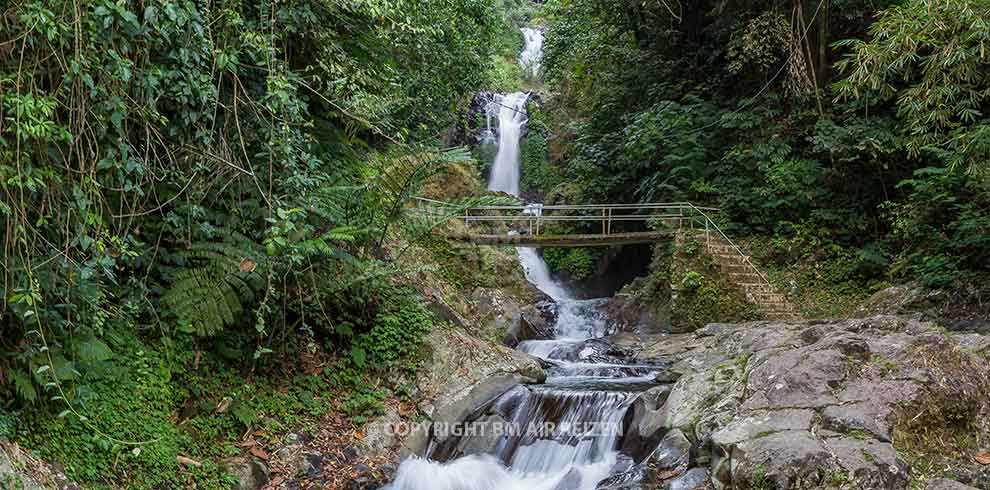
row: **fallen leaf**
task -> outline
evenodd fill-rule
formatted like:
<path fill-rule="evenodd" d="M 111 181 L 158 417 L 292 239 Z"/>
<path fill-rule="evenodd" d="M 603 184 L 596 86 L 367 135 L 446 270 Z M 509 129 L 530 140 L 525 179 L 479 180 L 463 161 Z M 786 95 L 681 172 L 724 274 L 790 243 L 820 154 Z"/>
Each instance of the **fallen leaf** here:
<path fill-rule="evenodd" d="M 239 267 L 241 272 L 248 273 L 252 272 L 256 269 L 257 263 L 250 259 L 243 259 L 240 263 Z"/>
<path fill-rule="evenodd" d="M 192 459 L 179 455 L 177 455 L 176 458 L 178 462 L 184 465 L 198 467 L 202 466 L 202 463 Z"/>
<path fill-rule="evenodd" d="M 990 452 L 983 451 L 978 453 L 974 456 L 974 460 L 978 463 L 982 465 L 990 465 Z"/>
<path fill-rule="evenodd" d="M 249 439 L 241 442 L 237 444 L 237 446 L 245 448 L 251 447 L 257 445 L 257 441 L 253 439 Z"/>
<path fill-rule="evenodd" d="M 253 446 L 248 450 L 251 454 L 260 459 L 266 460 L 270 459 L 268 453 L 261 448 L 257 446 Z"/>
<path fill-rule="evenodd" d="M 224 397 L 217 405 L 215 409 L 215 414 L 223 414 L 227 412 L 231 403 L 231 399 L 228 397 Z"/>

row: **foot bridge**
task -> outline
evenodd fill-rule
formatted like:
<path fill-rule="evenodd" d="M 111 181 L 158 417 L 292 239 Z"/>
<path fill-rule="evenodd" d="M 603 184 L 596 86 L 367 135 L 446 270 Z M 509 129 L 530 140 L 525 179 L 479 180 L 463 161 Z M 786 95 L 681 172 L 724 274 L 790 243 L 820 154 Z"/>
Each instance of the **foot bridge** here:
<path fill-rule="evenodd" d="M 702 207 L 686 202 L 631 204 L 544 205 L 540 204 L 516 205 L 489 205 L 469 207 L 423 198 L 415 198 L 416 212 L 430 217 L 432 222 L 439 223 L 438 232 L 450 240 L 468 245 L 535 247 L 574 247 L 607 246 L 675 240 L 693 239 L 699 243 L 735 286 L 741 289 L 748 300 L 758 306 L 769 319 L 794 317 L 794 310 L 786 295 L 778 292 L 763 272 L 739 246 L 731 240 L 710 216 L 719 212 L 718 208 Z"/>
<path fill-rule="evenodd" d="M 716 208 L 699 207 L 687 202 L 671 203 L 564 205 L 495 205 L 468 207 L 417 197 L 417 210 L 431 216 L 464 222 L 459 232 L 452 229 L 442 232 L 448 239 L 478 245 L 504 245 L 534 247 L 572 247 L 605 246 L 673 240 L 677 232 L 686 229 L 703 233 L 707 236 L 713 233 L 724 235 L 707 213 L 718 213 Z"/>

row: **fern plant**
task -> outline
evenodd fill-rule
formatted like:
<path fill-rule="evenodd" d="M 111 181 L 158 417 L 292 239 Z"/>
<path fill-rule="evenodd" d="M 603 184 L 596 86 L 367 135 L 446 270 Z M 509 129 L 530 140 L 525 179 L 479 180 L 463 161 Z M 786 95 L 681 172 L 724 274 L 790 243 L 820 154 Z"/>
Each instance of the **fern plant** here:
<path fill-rule="evenodd" d="M 258 301 L 267 287 L 268 268 L 269 262 L 258 246 L 242 235 L 233 235 L 227 241 L 198 243 L 182 254 L 185 266 L 175 273 L 173 282 L 162 299 L 178 319 L 181 330 L 203 336 L 212 335 L 224 327 L 233 324 L 245 310 Z"/>

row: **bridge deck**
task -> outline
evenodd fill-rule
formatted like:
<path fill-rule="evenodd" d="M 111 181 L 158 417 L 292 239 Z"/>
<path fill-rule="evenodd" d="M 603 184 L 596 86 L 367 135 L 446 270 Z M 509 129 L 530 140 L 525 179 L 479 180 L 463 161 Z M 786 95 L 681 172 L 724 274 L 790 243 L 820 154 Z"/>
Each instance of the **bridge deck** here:
<path fill-rule="evenodd" d="M 675 232 L 671 231 L 655 231 L 601 234 L 535 235 L 506 235 L 476 234 L 471 233 L 446 235 L 449 239 L 479 245 L 497 245 L 543 247 L 574 247 L 607 246 L 654 242 L 673 238 Z"/>

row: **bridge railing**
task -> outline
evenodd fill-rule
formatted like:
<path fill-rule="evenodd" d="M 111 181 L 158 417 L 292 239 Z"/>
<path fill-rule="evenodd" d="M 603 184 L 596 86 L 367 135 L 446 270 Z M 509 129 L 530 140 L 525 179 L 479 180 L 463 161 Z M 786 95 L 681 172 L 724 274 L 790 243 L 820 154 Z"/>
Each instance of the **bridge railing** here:
<path fill-rule="evenodd" d="M 547 223 L 600 223 L 601 235 L 612 235 L 614 223 L 642 222 L 649 227 L 667 226 L 679 230 L 687 228 L 705 232 L 705 247 L 711 252 L 713 239 L 719 240 L 741 256 L 745 262 L 768 286 L 772 286 L 768 278 L 743 250 L 730 238 L 712 218 L 711 214 L 720 212 L 718 208 L 697 206 L 689 202 L 622 204 L 558 205 L 531 204 L 527 205 L 491 205 L 457 209 L 450 203 L 423 198 L 416 198 L 417 210 L 430 215 L 462 220 L 468 228 L 474 223 L 499 223 L 516 225 L 516 232 L 527 232 L 531 235 L 540 235 L 545 232 Z"/>
<path fill-rule="evenodd" d="M 674 223 L 679 227 L 697 221 L 692 219 L 697 211 L 704 210 L 717 213 L 718 209 L 697 207 L 687 202 L 670 203 L 581 205 L 544 205 L 540 204 L 520 205 L 492 205 L 458 209 L 456 217 L 469 226 L 473 223 L 491 223 L 522 224 L 528 227 L 528 232 L 533 235 L 539 235 L 545 232 L 547 223 L 565 222 L 570 223 L 583 222 L 600 224 L 601 235 L 610 235 L 613 231 L 613 223 L 642 222 L 646 223 L 657 221 L 669 224 Z M 422 198 L 417 198 L 420 208 L 429 214 L 438 216 L 449 215 L 452 207 L 449 203 Z"/>

